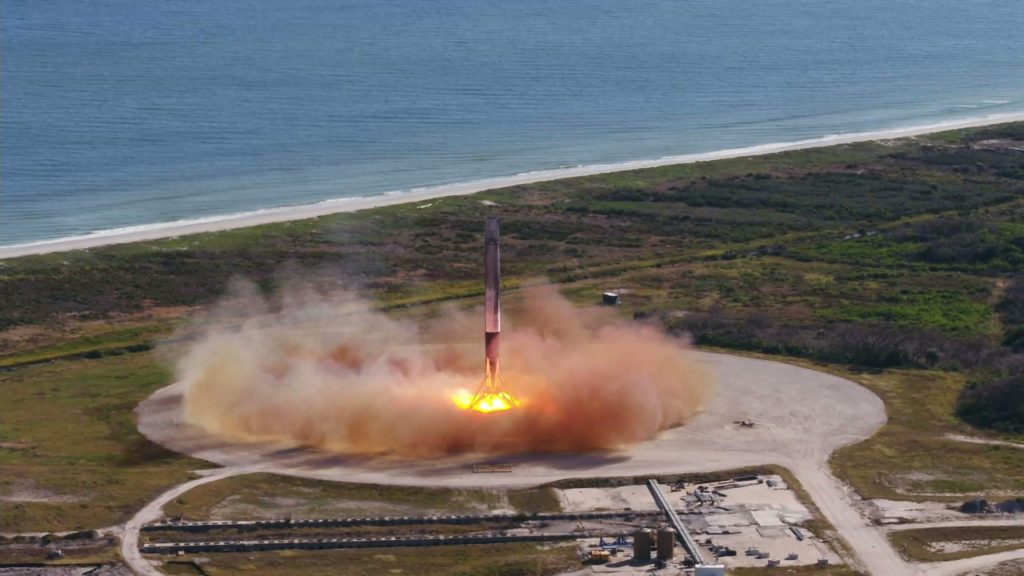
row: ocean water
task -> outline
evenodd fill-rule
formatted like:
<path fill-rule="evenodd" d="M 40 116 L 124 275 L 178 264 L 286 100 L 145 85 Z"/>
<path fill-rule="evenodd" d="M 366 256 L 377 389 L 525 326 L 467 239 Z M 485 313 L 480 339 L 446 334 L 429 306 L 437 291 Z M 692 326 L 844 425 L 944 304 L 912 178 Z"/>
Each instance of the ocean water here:
<path fill-rule="evenodd" d="M 862 131 L 936 124 L 953 120 L 1024 111 L 1024 4 L 1017 0 L 774 0 L 768 3 L 731 0 L 458 1 L 454 0 L 219 0 L 90 0 L 4 0 L 0 5 L 0 245 L 12 245 L 108 230 L 455 183 L 536 170 L 654 158 Z"/>

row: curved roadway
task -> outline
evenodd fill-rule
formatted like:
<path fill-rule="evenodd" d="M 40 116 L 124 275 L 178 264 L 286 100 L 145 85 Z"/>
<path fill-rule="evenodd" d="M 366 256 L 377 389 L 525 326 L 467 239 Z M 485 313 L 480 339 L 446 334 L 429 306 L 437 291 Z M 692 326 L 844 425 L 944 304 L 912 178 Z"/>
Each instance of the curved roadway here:
<path fill-rule="evenodd" d="M 163 515 L 163 507 L 169 502 L 192 489 L 199 486 L 233 476 L 259 471 L 258 467 L 230 467 L 199 472 L 204 475 L 197 479 L 180 484 L 164 492 L 136 513 L 125 525 L 122 536 L 121 549 L 122 558 L 135 573 L 142 576 L 166 576 L 143 558 L 139 550 L 139 537 L 142 526 L 157 520 Z"/>

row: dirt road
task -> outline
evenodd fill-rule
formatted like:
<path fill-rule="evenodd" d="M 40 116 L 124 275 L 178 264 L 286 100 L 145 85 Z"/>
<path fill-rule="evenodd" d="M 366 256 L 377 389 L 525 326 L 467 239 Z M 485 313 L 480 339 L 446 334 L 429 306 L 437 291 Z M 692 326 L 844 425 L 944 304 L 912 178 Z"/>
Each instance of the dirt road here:
<path fill-rule="evenodd" d="M 822 463 L 815 464 L 792 462 L 786 466 L 793 472 L 827 520 L 831 522 L 858 560 L 869 573 L 876 576 L 914 574 L 913 570 L 891 546 L 884 533 L 873 526 L 868 519 L 859 513 L 847 488 L 827 470 L 827 464 Z"/>
<path fill-rule="evenodd" d="M 1024 548 L 1011 551 L 953 561 L 921 565 L 917 565 L 919 572 L 922 576 L 959 576 L 975 570 L 987 568 L 1006 561 L 1024 559 Z"/>

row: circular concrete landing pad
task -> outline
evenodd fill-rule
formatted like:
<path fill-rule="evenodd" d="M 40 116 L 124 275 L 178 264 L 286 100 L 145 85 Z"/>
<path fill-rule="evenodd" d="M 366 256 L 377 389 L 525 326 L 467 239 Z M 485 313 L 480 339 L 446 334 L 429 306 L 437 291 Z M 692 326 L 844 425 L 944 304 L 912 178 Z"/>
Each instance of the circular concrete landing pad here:
<path fill-rule="evenodd" d="M 283 444 L 235 441 L 217 437 L 184 421 L 182 396 L 185 385 L 180 382 L 157 391 L 137 407 L 138 427 L 147 438 L 170 449 L 222 465 L 297 476 L 352 482 L 436 486 L 528 486 L 571 477 L 622 476 L 719 470 L 768 463 L 821 465 L 834 449 L 871 436 L 886 420 L 884 405 L 872 392 L 850 381 L 824 373 L 777 362 L 720 354 L 690 352 L 717 375 L 713 396 L 701 413 L 681 427 L 660 433 L 656 438 L 618 450 L 571 454 L 465 455 L 424 460 L 412 460 L 395 456 L 350 456 Z M 474 464 L 502 464 L 487 469 L 511 471 L 482 473 L 474 471 Z M 749 419 L 755 425 L 747 427 L 738 423 Z"/>

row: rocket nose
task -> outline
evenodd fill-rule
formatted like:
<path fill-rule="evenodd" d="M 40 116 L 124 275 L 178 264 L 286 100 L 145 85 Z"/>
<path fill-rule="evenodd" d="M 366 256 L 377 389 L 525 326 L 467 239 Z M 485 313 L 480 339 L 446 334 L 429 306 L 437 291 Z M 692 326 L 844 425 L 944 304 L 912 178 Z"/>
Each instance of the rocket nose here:
<path fill-rule="evenodd" d="M 487 216 L 485 224 L 485 244 L 496 244 L 500 242 L 499 233 L 499 218 L 495 216 Z"/>

